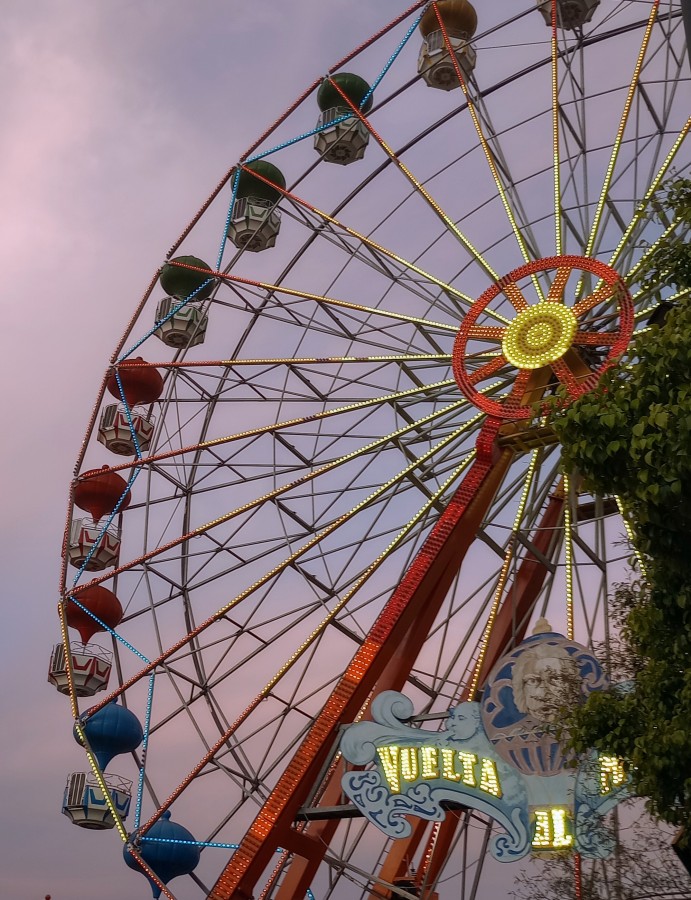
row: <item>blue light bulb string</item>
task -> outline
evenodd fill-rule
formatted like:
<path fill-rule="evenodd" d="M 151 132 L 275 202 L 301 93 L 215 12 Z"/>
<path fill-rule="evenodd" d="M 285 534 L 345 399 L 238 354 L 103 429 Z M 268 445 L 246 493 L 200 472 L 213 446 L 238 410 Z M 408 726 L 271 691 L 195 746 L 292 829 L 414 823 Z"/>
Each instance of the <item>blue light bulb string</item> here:
<path fill-rule="evenodd" d="M 152 328 L 131 347 L 118 358 L 116 362 L 119 363 L 127 359 L 133 353 L 164 324 L 194 299 L 197 294 L 214 281 L 214 278 L 209 278 L 197 288 L 176 306 L 164 317 L 160 320 L 155 322 Z"/>
<path fill-rule="evenodd" d="M 331 128 L 338 124 L 351 118 L 353 114 L 348 112 L 330 122 L 322 125 L 317 125 L 312 129 L 299 135 L 287 140 L 276 146 L 247 158 L 243 163 L 246 164 L 260 160 L 296 143 L 316 135 L 327 129 Z"/>
<path fill-rule="evenodd" d="M 209 842 L 170 838 L 161 838 L 145 834 L 138 839 L 142 843 L 155 843 L 178 844 L 198 847 L 203 848 L 211 848 L 236 850 L 241 846 L 237 843 Z"/>
<path fill-rule="evenodd" d="M 91 618 L 98 623 L 100 627 L 137 656 L 148 666 L 151 662 L 149 659 L 132 645 L 116 631 L 110 627 L 88 609 L 73 596 L 69 594 L 68 599 Z"/>
<path fill-rule="evenodd" d="M 123 492 L 99 533 L 96 540 L 91 548 L 73 580 L 72 586 L 75 587 L 85 570 L 89 562 L 119 511 L 122 504 L 128 492 L 142 469 L 136 468 L 130 477 Z"/>
<path fill-rule="evenodd" d="M 226 245 L 226 240 L 236 200 L 241 171 L 240 167 L 238 166 L 234 175 L 229 206 L 225 222 L 224 230 L 221 239 L 217 257 L 216 270 L 221 272 L 221 267 Z"/>
<path fill-rule="evenodd" d="M 327 124 L 321 125 L 277 145 L 268 150 L 253 155 L 244 160 L 245 164 L 259 160 L 301 141 L 314 136 L 321 132 L 353 117 L 353 113 L 349 112 Z M 365 95 L 360 104 L 360 110 L 364 107 L 401 52 L 419 24 L 422 14 L 420 14 L 411 25 L 396 49 Z"/>
<path fill-rule="evenodd" d="M 143 733 L 142 748 L 135 808 L 134 829 L 137 830 L 140 826 L 143 797 L 144 779 L 146 766 L 151 720 L 154 687 L 155 681 L 155 675 L 153 671 L 149 677 L 149 681 L 145 719 L 143 727 Z"/>
<path fill-rule="evenodd" d="M 142 455 L 137 435 L 133 425 L 131 410 L 126 398 L 122 384 L 119 371 L 115 368 L 115 377 L 120 395 L 123 403 L 130 432 L 135 448 L 135 453 L 138 460 L 142 460 Z"/>
<path fill-rule="evenodd" d="M 140 843 L 155 843 L 181 845 L 193 846 L 201 848 L 211 848 L 231 850 L 237 850 L 241 844 L 235 843 L 209 842 L 170 838 L 160 838 L 144 835 L 139 838 Z M 316 900 L 315 896 L 309 887 L 306 892 L 306 900 Z M 275 853 L 282 853 L 287 852 L 281 847 L 275 849 Z"/>
<path fill-rule="evenodd" d="M 411 25 L 396 49 L 389 59 L 379 75 L 375 80 L 367 93 L 361 102 L 360 109 L 362 109 L 391 67 L 415 31 L 424 13 L 420 13 Z"/>
<path fill-rule="evenodd" d="M 142 755 L 135 813 L 135 831 L 140 825 L 144 778 L 152 709 L 155 674 L 150 673 L 145 722 L 143 729 Z M 119 364 L 129 357 L 163 325 L 184 308 L 205 288 L 214 281 L 210 277 L 183 300 L 173 307 L 167 315 L 157 322 L 133 345 L 115 361 Z M 352 118 L 352 113 L 348 113 L 325 125 L 321 125 L 281 143 L 270 149 L 246 158 L 244 164 L 260 160 L 294 144 L 312 137 L 328 128 Z M 125 490 L 111 513 L 73 581 L 73 586 L 76 586 L 93 554 L 118 513 L 126 496 L 142 469 L 137 465 L 127 483 Z M 360 110 L 368 102 L 413 34 L 422 16 L 422 12 L 415 19 L 360 103 Z M 98 623 L 100 627 L 148 665 L 150 660 L 121 636 L 87 609 L 74 597 L 69 595 L 67 600 L 75 603 L 79 608 Z M 237 195 L 240 172 L 239 167 L 234 177 L 232 191 L 217 260 L 216 269 L 220 271 L 224 254 L 226 237 Z M 131 410 L 125 398 L 120 376 L 116 369 L 115 375 L 135 448 L 137 462 L 143 458 L 133 423 Z M 239 844 L 160 839 L 143 836 L 141 841 L 192 844 L 201 848 L 210 847 L 236 850 Z M 306 900 L 315 900 L 313 892 L 307 888 Z M 282 848 L 277 848 L 276 852 L 283 853 Z"/>

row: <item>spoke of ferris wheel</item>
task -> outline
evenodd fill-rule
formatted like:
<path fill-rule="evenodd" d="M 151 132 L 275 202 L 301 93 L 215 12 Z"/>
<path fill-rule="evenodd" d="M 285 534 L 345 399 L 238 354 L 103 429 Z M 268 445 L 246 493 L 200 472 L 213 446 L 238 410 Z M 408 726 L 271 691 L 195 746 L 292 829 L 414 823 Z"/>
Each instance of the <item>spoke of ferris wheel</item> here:
<path fill-rule="evenodd" d="M 450 405 L 442 410 L 434 412 L 362 447 L 324 465 L 310 470 L 300 477 L 242 505 L 204 524 L 189 532 L 151 550 L 131 561 L 70 591 L 75 597 L 81 591 L 133 568 L 222 524 L 226 523 L 251 510 L 323 475 L 356 458 L 367 454 L 430 421 L 454 408 L 461 408 L 467 404 L 464 400 Z M 472 428 L 479 418 L 476 414 L 459 429 L 459 435 Z M 428 455 L 426 453 L 413 463 L 413 468 Z"/>
<path fill-rule="evenodd" d="M 614 268 L 618 259 L 630 240 L 632 233 L 644 217 L 649 213 L 651 198 L 660 187 L 670 167 L 681 147 L 691 128 L 691 115 L 685 123 L 648 187 L 644 196 L 639 203 L 630 222 L 623 234 L 614 252 L 608 261 L 608 265 Z M 623 278 L 628 281 L 628 274 Z"/>
<path fill-rule="evenodd" d="M 560 479 L 560 462 L 551 457 L 553 448 L 544 448 L 538 452 L 532 475 L 524 468 L 507 487 L 504 499 L 496 505 L 494 515 L 499 516 L 510 504 L 523 503 L 523 525 L 516 526 L 519 516 L 514 516 L 514 527 L 501 545 L 497 544 L 494 550 L 504 566 L 507 553 L 519 562 L 524 562 L 532 544 L 520 546 L 520 532 L 527 534 L 526 524 L 531 531 L 539 527 L 540 517 L 556 482 Z M 450 698 L 449 706 L 473 696 L 470 685 L 473 681 L 477 682 L 477 672 L 482 677 L 483 660 L 486 655 L 488 643 L 494 627 L 494 614 L 488 630 L 487 606 L 492 606 L 492 598 L 497 596 L 497 587 L 500 583 L 501 569 L 494 571 L 476 591 L 477 596 L 484 595 L 486 600 L 478 606 L 473 620 L 466 623 L 466 637 L 458 645 L 456 662 L 466 647 L 476 645 L 482 658 L 478 664 L 471 654 L 466 679 L 456 679 L 456 685 L 461 689 L 456 696 Z M 530 479 L 532 491 L 526 500 L 522 499 L 526 484 L 526 479 Z M 482 644 L 482 624 L 483 620 L 487 635 L 487 643 Z M 451 678 L 450 668 L 444 675 L 445 682 Z M 522 622 L 514 622 L 514 627 L 519 628 Z"/>
<path fill-rule="evenodd" d="M 640 307 L 634 315 L 634 319 L 640 324 L 640 320 L 645 319 L 650 316 L 657 307 L 657 303 L 653 302 L 646 306 L 640 305 L 645 299 L 650 300 L 650 295 L 648 290 L 642 290 L 632 296 L 632 302 Z M 668 303 L 673 304 L 691 295 L 691 288 L 684 288 L 673 293 L 665 298 Z M 634 333 L 637 335 L 642 334 L 649 326 L 645 325 L 636 329 Z"/>
<path fill-rule="evenodd" d="M 618 331 L 614 332 L 600 332 L 596 331 L 588 332 L 579 331 L 574 335 L 573 344 L 580 346 L 613 346 L 621 335 Z"/>
<path fill-rule="evenodd" d="M 626 100 L 624 105 L 603 183 L 599 199 L 597 203 L 584 255 L 587 257 L 592 256 L 600 226 L 603 212 L 609 193 L 615 167 L 621 146 L 630 111 L 638 84 L 641 71 L 657 14 L 660 0 L 652 0 L 651 10 L 642 41 L 639 53 L 630 82 Z M 581 290 L 579 282 L 576 294 Z"/>
<path fill-rule="evenodd" d="M 570 368 L 562 357 L 550 364 L 559 381 L 577 396 L 580 391 L 580 386 L 578 381 L 578 377 Z"/>
<path fill-rule="evenodd" d="M 373 250 L 400 264 L 467 304 L 472 304 L 473 299 L 444 281 L 437 278 L 405 258 L 396 254 L 365 235 L 348 226 L 333 216 L 325 212 L 294 193 L 269 180 L 258 172 L 251 172 L 252 176 L 256 179 L 262 181 L 301 207 L 310 211 L 323 221 L 332 225 L 350 235 L 363 243 Z M 217 274 L 205 269 L 199 271 Z M 248 171 L 244 165 L 243 170 Z"/>
<path fill-rule="evenodd" d="M 509 364 L 507 358 L 500 353 L 489 362 L 481 366 L 469 375 L 469 382 L 474 385 L 498 372 L 504 367 Z"/>
<path fill-rule="evenodd" d="M 341 96 L 346 105 L 367 129 L 387 155 L 434 212 L 445 226 L 458 240 L 493 280 L 497 280 L 499 276 L 469 240 L 426 189 L 415 177 L 394 151 L 379 134 L 369 120 L 352 101 L 338 84 L 332 80 L 331 84 Z"/>
<path fill-rule="evenodd" d="M 334 607 L 266 684 L 262 690 L 246 708 L 151 818 L 142 827 L 140 833 L 144 834 L 170 806 L 235 732 L 244 721 L 320 636 L 337 615 L 387 558 L 393 550 L 444 494 L 476 457 L 474 451 L 468 455 L 434 494 L 402 528 L 387 548 L 376 558 L 348 591 L 343 594 Z M 281 564 L 229 603 L 163 655 L 161 659 L 152 661 L 153 666 L 157 665 L 223 615 L 243 599 L 295 561 L 299 556 L 367 504 L 414 469 L 419 461 L 416 461 L 347 513 L 289 557 Z M 147 673 L 143 670 L 130 679 L 92 711 L 96 711 L 135 683 Z M 429 458 L 443 445 L 456 438 L 461 429 L 424 454 L 424 458 Z"/>
<path fill-rule="evenodd" d="M 466 100 L 468 110 L 471 116 L 476 132 L 509 221 L 525 263 L 532 261 L 526 242 L 509 201 L 508 196 L 489 143 L 484 133 L 474 102 L 471 97 L 466 80 L 462 72 L 442 17 L 440 13 L 436 1 L 432 3 L 444 41 L 447 53 L 453 64 L 457 78 Z M 536 275 L 531 275 L 532 280 L 538 295 L 542 298 L 542 289 Z M 507 294 L 514 293 L 519 289 L 514 285 L 509 285 L 505 290 Z"/>
<path fill-rule="evenodd" d="M 362 43 L 332 67 L 334 71 L 339 70 L 360 53 L 372 45 L 388 32 L 406 19 L 422 6 L 427 0 L 418 0 L 391 21 L 376 32 L 366 41 Z M 285 122 L 288 118 L 321 84 L 322 78 L 320 77 L 307 87 L 304 91 L 254 142 L 246 151 L 241 158 L 246 159 L 250 157 L 265 140 Z M 232 178 L 236 170 L 235 164 L 228 170 L 176 241 L 169 250 L 166 259 L 170 258 L 182 244 L 219 194 Z"/>
<path fill-rule="evenodd" d="M 359 401 L 329 410 L 325 410 L 311 414 L 257 427 L 233 434 L 211 439 L 138 459 L 111 466 L 111 471 L 116 472 L 134 467 L 142 467 L 169 459 L 230 443 L 235 441 L 272 433 L 340 415 L 416 396 L 452 386 L 456 383 L 454 379 L 445 380 Z M 84 480 L 98 476 L 98 471 L 91 473 L 85 473 Z"/>
<path fill-rule="evenodd" d="M 555 240 L 555 252 L 558 257 L 562 254 L 561 201 L 560 172 L 559 121 L 559 106 L 557 22 L 558 0 L 551 0 L 551 67 L 552 89 L 552 115 L 554 206 Z"/>
<path fill-rule="evenodd" d="M 225 281 L 257 287 L 272 293 L 276 293 L 325 304 L 354 310 L 371 315 L 378 315 L 384 317 L 454 332 L 458 329 L 458 324 L 441 323 L 422 318 L 338 299 L 291 288 L 284 285 L 278 285 L 267 282 L 258 281 L 230 274 L 218 275 Z M 470 298 L 463 298 L 470 303 Z"/>
<path fill-rule="evenodd" d="M 681 219 L 678 215 L 672 221 L 654 243 L 650 244 L 636 263 L 626 274 L 626 278 L 628 282 L 632 281 L 639 270 L 657 249 L 662 244 L 670 238 L 681 223 Z"/>
<path fill-rule="evenodd" d="M 486 624 L 481 637 L 478 654 L 468 690 L 468 697 L 474 697 L 484 662 L 485 655 L 499 606 L 504 593 L 510 567 L 515 555 L 518 533 L 522 525 L 525 509 L 532 486 L 539 454 L 539 448 L 533 451 L 526 475 L 510 538 L 507 544 L 502 565 L 496 585 Z"/>
<path fill-rule="evenodd" d="M 599 305 L 611 298 L 615 291 L 616 285 L 604 283 L 600 282 L 599 286 L 590 294 L 575 303 L 572 309 L 575 316 L 579 318 Z"/>
<path fill-rule="evenodd" d="M 301 365 L 397 362 L 404 363 L 422 361 L 447 361 L 451 359 L 451 354 L 447 353 L 431 354 L 403 354 L 360 356 L 310 357 L 270 358 L 237 358 L 214 360 L 190 361 L 184 360 L 153 362 L 147 363 L 149 367 L 162 369 L 231 368 L 247 366 L 278 366 L 282 365 L 295 366 Z M 126 361 L 120 364 L 117 368 L 136 368 L 141 369 L 141 363 L 132 363 L 128 365 Z"/>
<path fill-rule="evenodd" d="M 564 303 L 564 292 L 567 282 L 572 270 L 571 266 L 558 268 L 551 286 L 550 286 L 546 300 L 549 302 Z"/>
<path fill-rule="evenodd" d="M 282 188 L 257 172 L 252 172 L 253 177 L 267 184 L 298 205 L 309 210 L 322 220 L 340 229 L 359 240 L 368 246 L 409 269 L 469 306 L 473 303 L 473 299 L 442 280 L 437 278 L 408 260 L 396 254 L 332 216 L 290 191 Z M 506 325 L 509 320 L 492 310 L 491 315 Z M 219 277 L 226 277 L 221 274 L 204 269 L 198 270 Z M 492 272 L 492 278 L 497 278 L 497 274 Z M 243 170 L 248 171 L 244 165 Z"/>
<path fill-rule="evenodd" d="M 283 212 L 294 216 L 301 226 L 307 228 L 310 233 L 306 243 L 301 247 L 302 253 L 317 236 L 332 243 L 341 250 L 345 250 L 351 260 L 356 260 L 380 273 L 389 280 L 391 286 L 396 285 L 411 293 L 420 300 L 432 304 L 438 302 L 439 294 L 432 291 L 432 283 L 426 285 L 421 278 L 416 278 L 405 272 L 405 268 L 410 266 L 409 261 L 395 262 L 392 256 L 378 253 L 374 246 L 359 241 L 357 245 L 349 243 L 346 235 L 333 228 L 326 228 L 321 222 L 317 228 L 306 211 L 301 208 L 295 210 L 287 209 L 284 205 Z M 285 282 L 295 263 L 297 256 L 293 258 L 275 279 L 279 283 Z M 372 235 L 393 216 L 390 210 L 382 219 L 371 226 Z M 337 268 L 333 278 L 326 290 L 327 294 L 343 272 Z M 223 269 L 224 274 L 232 273 L 237 256 Z M 451 313 L 456 319 L 459 313 L 456 306 Z M 421 251 L 418 258 L 424 256 L 424 251 Z"/>
<path fill-rule="evenodd" d="M 519 194 L 520 179 L 512 176 L 507 156 L 503 151 L 501 141 L 508 137 L 508 133 L 495 127 L 490 114 L 485 93 L 475 84 L 474 108 L 485 133 L 499 174 L 503 179 L 504 188 L 507 194 L 507 201 L 513 210 L 514 216 L 518 221 L 521 232 L 531 258 L 537 258 L 541 255 L 538 250 L 538 243 L 529 223 L 529 217 L 524 207 Z M 493 243 L 486 246 L 485 252 L 489 253 L 497 245 Z M 468 107 L 466 102 L 464 109 Z"/>
<path fill-rule="evenodd" d="M 283 562 L 273 568 L 252 585 L 203 622 L 123 685 L 118 690 L 92 709 L 92 713 L 104 706 L 187 644 L 244 599 L 274 578 L 356 514 L 382 496 L 393 486 L 405 478 L 424 462 L 474 426 L 483 416 L 479 413 L 460 428 L 448 435 L 374 491 L 370 496 L 361 501 L 307 541 Z M 258 500 L 245 505 L 193 531 L 141 556 L 127 564 L 72 590 L 71 595 L 78 596 L 79 592 L 144 562 L 174 547 L 239 514 L 259 502 L 264 502 L 268 494 Z M 359 455 L 360 450 L 348 456 Z M 448 479 L 442 491 L 448 486 Z M 433 495 L 436 501 L 438 492 Z"/>

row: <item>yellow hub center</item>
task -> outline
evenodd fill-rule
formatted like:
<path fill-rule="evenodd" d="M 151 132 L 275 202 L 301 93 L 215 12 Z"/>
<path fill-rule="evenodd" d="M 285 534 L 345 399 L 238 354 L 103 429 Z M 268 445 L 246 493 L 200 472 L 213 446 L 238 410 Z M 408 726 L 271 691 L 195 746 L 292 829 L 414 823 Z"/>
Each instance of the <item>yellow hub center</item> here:
<path fill-rule="evenodd" d="M 571 345 L 577 330 L 577 319 L 572 310 L 558 303 L 543 302 L 518 313 L 515 319 L 507 326 L 502 343 L 502 351 L 507 360 L 520 369 L 538 369 L 561 358 Z"/>

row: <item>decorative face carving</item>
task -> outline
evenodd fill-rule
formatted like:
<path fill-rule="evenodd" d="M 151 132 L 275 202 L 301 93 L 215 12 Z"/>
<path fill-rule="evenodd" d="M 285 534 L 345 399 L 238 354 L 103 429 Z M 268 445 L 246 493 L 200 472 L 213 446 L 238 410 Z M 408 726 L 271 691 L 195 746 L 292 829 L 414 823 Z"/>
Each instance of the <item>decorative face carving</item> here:
<path fill-rule="evenodd" d="M 465 702 L 450 710 L 447 726 L 447 730 L 451 738 L 455 740 L 466 741 L 472 738 L 478 731 L 481 727 L 479 705 L 471 702 Z"/>
<path fill-rule="evenodd" d="M 569 685 L 579 678 L 578 666 L 567 652 L 558 647 L 538 646 L 521 655 L 514 666 L 512 684 L 516 707 L 539 722 L 552 722 L 557 718 L 560 706 L 566 701 Z"/>

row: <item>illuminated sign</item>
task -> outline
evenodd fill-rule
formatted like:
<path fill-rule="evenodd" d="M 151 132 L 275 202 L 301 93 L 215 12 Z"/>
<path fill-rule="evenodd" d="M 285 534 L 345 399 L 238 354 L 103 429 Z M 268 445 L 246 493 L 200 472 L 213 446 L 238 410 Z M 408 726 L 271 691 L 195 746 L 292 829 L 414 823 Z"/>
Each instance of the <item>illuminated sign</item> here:
<path fill-rule="evenodd" d="M 498 797 L 502 794 L 495 760 L 487 757 L 478 758 L 475 754 L 446 747 L 425 746 L 417 747 L 400 747 L 396 745 L 378 747 L 377 752 L 391 793 L 401 793 L 401 782 L 412 782 L 418 779 L 429 780 L 443 780 L 453 783 L 462 783 Z"/>
<path fill-rule="evenodd" d="M 601 755 L 599 759 L 600 765 L 600 792 L 604 795 L 609 794 L 612 790 L 625 784 L 627 779 L 624 767 L 623 761 L 617 757 Z"/>
<path fill-rule="evenodd" d="M 564 807 L 554 807 L 540 808 L 536 807 L 531 810 L 531 818 L 533 823 L 531 847 L 534 852 L 570 849 L 573 845 L 573 822 L 570 810 Z"/>
<path fill-rule="evenodd" d="M 345 772 L 342 784 L 345 793 L 366 817 L 391 838 L 404 838 L 412 832 L 409 816 L 435 821 L 444 819 L 446 805 L 458 804 L 481 811 L 495 820 L 505 831 L 493 839 L 492 852 L 497 859 L 510 862 L 531 852 L 541 854 L 574 849 L 586 857 L 599 858 L 609 855 L 614 843 L 601 824 L 602 816 L 628 795 L 626 772 L 622 760 L 593 752 L 575 768 L 568 766 L 566 752 L 549 725 L 556 708 L 553 695 L 566 673 L 585 694 L 607 686 L 600 666 L 587 649 L 554 633 L 541 633 L 526 640 L 498 663 L 490 676 L 481 702 L 464 702 L 450 710 L 445 731 L 430 732 L 407 724 L 414 714 L 413 703 L 403 694 L 387 690 L 373 700 L 371 711 L 373 721 L 362 721 L 347 728 L 340 743 L 345 760 L 365 770 Z"/>

